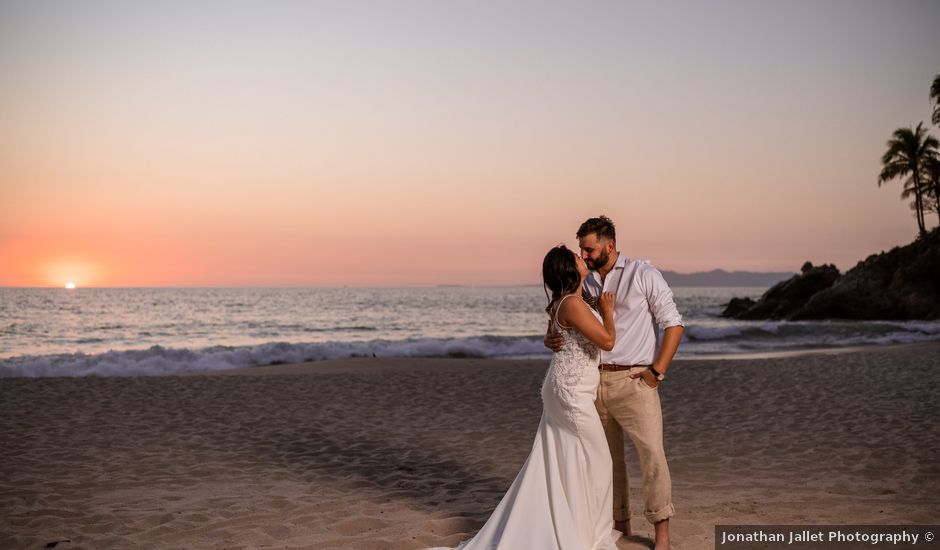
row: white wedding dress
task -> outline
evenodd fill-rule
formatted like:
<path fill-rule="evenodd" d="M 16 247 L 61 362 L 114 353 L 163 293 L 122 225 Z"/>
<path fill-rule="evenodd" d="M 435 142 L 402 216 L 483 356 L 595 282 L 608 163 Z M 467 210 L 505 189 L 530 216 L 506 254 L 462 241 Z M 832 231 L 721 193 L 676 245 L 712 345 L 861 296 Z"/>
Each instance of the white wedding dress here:
<path fill-rule="evenodd" d="M 564 347 L 553 356 L 542 386 L 543 413 L 530 454 L 511 486 L 486 523 L 476 535 L 458 546 L 458 550 L 614 550 L 621 533 L 613 529 L 612 502 L 612 462 L 605 435 L 594 403 L 599 382 L 599 349 L 576 330 L 563 328 L 558 324 L 556 311 L 555 328 L 566 335 Z M 451 550 L 441 548 L 427 550 Z"/>

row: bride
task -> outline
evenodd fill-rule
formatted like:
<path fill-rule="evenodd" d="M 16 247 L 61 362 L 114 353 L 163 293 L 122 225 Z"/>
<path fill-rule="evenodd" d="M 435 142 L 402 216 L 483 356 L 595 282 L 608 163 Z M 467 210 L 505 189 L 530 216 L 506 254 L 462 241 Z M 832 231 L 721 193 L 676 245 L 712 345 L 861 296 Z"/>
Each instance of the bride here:
<path fill-rule="evenodd" d="M 612 508 L 612 463 L 603 429 L 594 404 L 599 378 L 599 349 L 611 350 L 615 340 L 613 293 L 603 293 L 598 302 L 599 316 L 581 297 L 581 288 L 589 271 L 581 257 L 562 244 L 548 251 L 543 262 L 543 282 L 553 292 L 547 311 L 554 329 L 566 335 L 564 347 L 553 355 L 542 388 L 543 413 L 530 454 L 507 492 L 483 527 L 472 539 L 463 542 L 456 548 L 465 550 L 614 550 L 621 533 L 613 529 Z"/>

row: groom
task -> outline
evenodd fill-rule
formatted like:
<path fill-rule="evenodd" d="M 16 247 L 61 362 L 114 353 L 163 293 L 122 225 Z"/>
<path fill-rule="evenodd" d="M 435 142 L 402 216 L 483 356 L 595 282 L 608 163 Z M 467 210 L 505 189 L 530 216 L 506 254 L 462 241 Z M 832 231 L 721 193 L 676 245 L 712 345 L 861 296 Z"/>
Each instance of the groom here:
<path fill-rule="evenodd" d="M 684 326 L 670 290 L 659 271 L 644 261 L 628 259 L 616 249 L 616 236 L 613 222 L 605 216 L 586 220 L 577 231 L 581 255 L 591 272 L 585 282 L 583 291 L 587 300 L 595 299 L 605 290 L 616 294 L 615 314 L 616 340 L 612 352 L 602 351 L 599 368 L 601 377 L 595 404 L 604 427 L 613 461 L 613 511 L 616 529 L 630 536 L 628 482 L 624 457 L 624 431 L 631 438 L 637 450 L 643 475 L 645 516 L 655 527 L 655 550 L 669 550 L 669 519 L 675 512 L 671 496 L 671 480 L 664 452 L 661 406 L 657 388 L 663 380 L 682 337 Z M 552 333 L 550 325 L 544 345 L 556 351 L 563 345 L 564 336 Z M 657 329 L 663 329 L 662 339 Z"/>

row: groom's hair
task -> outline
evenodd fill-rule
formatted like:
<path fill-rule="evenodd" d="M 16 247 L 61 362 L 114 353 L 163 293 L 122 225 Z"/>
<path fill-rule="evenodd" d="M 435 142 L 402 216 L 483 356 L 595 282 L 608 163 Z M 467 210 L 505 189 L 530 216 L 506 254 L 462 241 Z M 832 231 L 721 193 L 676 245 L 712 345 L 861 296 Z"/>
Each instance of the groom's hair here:
<path fill-rule="evenodd" d="M 616 237 L 614 224 L 611 219 L 606 216 L 602 215 L 595 218 L 591 218 L 582 223 L 577 232 L 576 237 L 580 239 L 592 233 L 596 234 L 598 238 L 605 238 L 612 241 L 616 241 Z"/>

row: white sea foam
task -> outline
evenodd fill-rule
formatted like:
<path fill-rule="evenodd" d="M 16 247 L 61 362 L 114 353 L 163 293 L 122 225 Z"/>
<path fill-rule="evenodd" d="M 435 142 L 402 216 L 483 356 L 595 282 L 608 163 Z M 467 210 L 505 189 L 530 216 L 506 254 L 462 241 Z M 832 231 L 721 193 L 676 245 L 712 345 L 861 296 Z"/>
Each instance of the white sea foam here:
<path fill-rule="evenodd" d="M 156 346 L 141 350 L 111 351 L 98 354 L 81 353 L 14 357 L 0 361 L 0 377 L 69 377 L 92 376 L 147 376 L 223 370 L 235 368 L 352 357 L 507 357 L 548 355 L 540 338 L 482 336 L 457 339 L 419 339 L 399 341 L 339 342 L 294 344 L 277 342 L 253 346 L 233 347 L 219 346 L 195 350 L 187 349 L 174 349 Z"/>
<path fill-rule="evenodd" d="M 153 376 L 354 357 L 547 357 L 549 353 L 543 345 L 541 337 L 482 336 L 446 339 L 425 338 L 394 341 L 385 340 L 308 343 L 274 342 L 250 346 L 217 346 L 199 349 L 171 348 L 159 346 L 136 350 L 112 351 L 96 354 L 79 353 L 46 355 L 26 355 L 0 360 L 0 378 L 11 377 Z M 818 323 L 775 323 L 720 327 L 687 327 L 687 336 L 677 357 L 690 358 L 712 354 L 868 345 L 898 344 L 940 340 L 940 322 L 895 322 L 846 323 L 839 328 L 820 332 Z"/>

